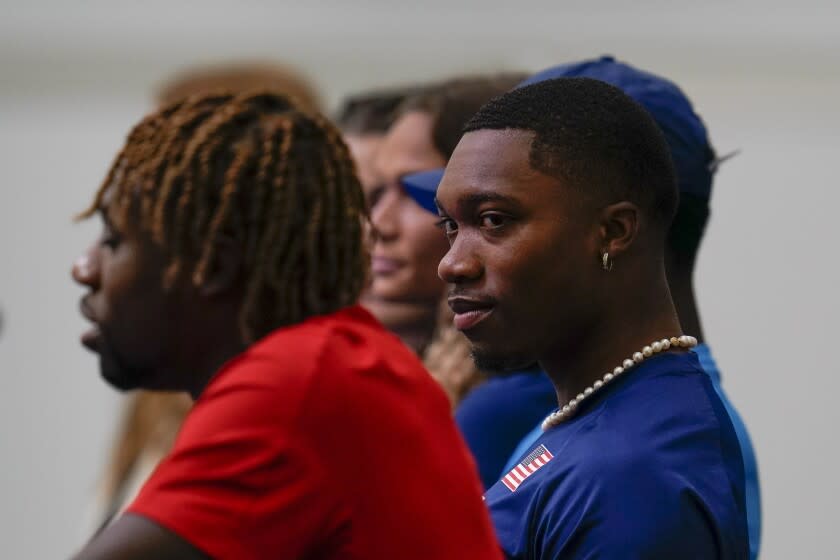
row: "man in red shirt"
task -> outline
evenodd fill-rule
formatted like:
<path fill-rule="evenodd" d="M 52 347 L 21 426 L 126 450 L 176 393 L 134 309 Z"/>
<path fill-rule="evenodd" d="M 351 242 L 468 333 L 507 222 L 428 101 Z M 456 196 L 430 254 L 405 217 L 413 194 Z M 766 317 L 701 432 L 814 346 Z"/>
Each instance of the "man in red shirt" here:
<path fill-rule="evenodd" d="M 364 282 L 366 265 L 362 239 L 365 218 L 364 200 L 348 153 L 336 130 L 321 117 L 304 115 L 282 97 L 265 93 L 193 97 L 148 116 L 133 130 L 86 215 L 100 214 L 105 225 L 101 238 L 74 264 L 73 277 L 90 291 L 82 298 L 81 311 L 94 325 L 82 342 L 99 355 L 102 375 L 114 387 L 189 391 L 197 401 L 169 454 L 125 514 L 97 535 L 76 557 L 82 559 L 189 558 L 378 559 L 500 559 L 473 465 L 450 417 L 448 401 L 411 352 L 355 303 Z"/>

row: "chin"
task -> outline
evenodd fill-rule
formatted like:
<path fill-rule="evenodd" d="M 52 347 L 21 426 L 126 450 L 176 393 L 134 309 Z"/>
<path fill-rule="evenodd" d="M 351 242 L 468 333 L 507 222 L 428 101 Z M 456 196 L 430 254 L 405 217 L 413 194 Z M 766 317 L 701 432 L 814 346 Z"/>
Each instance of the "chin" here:
<path fill-rule="evenodd" d="M 104 344 L 100 351 L 100 359 L 99 361 L 100 373 L 104 381 L 112 387 L 122 392 L 138 389 L 151 388 L 149 382 L 153 377 L 152 373 L 146 369 L 132 366 L 129 360 L 122 359 L 113 351 L 110 345 Z"/>
<path fill-rule="evenodd" d="M 142 388 L 138 386 L 138 385 L 123 377 L 111 375 L 111 374 L 102 373 L 103 380 L 112 388 L 120 392 L 127 392 Z"/>
<path fill-rule="evenodd" d="M 121 392 L 125 392 L 142 388 L 146 388 L 141 380 L 142 376 L 137 374 L 137 372 L 130 372 L 122 368 L 115 367 L 112 365 L 101 364 L 100 369 L 101 376 L 105 382 L 113 388 Z"/>
<path fill-rule="evenodd" d="M 385 278 L 374 281 L 368 294 L 368 298 L 382 302 L 398 302 L 410 299 L 410 290 L 400 282 L 395 281 L 391 278 Z"/>
<path fill-rule="evenodd" d="M 491 375 L 499 375 L 531 368 L 536 360 L 531 356 L 526 356 L 522 354 L 495 351 L 489 348 L 482 348 L 476 345 L 472 350 L 472 356 L 477 368 L 481 371 Z"/>

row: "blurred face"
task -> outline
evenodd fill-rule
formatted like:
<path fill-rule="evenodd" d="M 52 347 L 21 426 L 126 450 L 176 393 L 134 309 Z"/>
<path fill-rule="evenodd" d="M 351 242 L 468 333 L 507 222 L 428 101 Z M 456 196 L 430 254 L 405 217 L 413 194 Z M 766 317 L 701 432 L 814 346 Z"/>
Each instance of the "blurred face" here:
<path fill-rule="evenodd" d="M 108 383 L 121 390 L 140 388 L 183 388 L 169 385 L 174 381 L 163 374 L 171 360 L 177 341 L 179 309 L 176 291 L 163 292 L 162 279 L 166 260 L 162 250 L 153 244 L 147 236 L 124 224 L 114 223 L 107 196 L 100 213 L 103 223 L 103 230 L 99 239 L 74 262 L 72 277 L 89 291 L 80 301 L 81 314 L 92 323 L 92 328 L 82 335 L 82 344 L 99 355 L 101 374 Z"/>
<path fill-rule="evenodd" d="M 438 218 L 421 207 L 405 192 L 398 180 L 406 174 L 439 168 L 447 163 L 442 155 L 437 152 L 432 143 L 432 117 L 420 111 L 408 113 L 396 121 L 383 140 L 377 154 L 375 168 L 376 180 L 371 187 L 365 186 L 374 234 L 372 254 L 372 282 L 367 298 L 392 302 L 437 304 L 444 293 L 444 285 L 437 275 L 437 265 L 446 250 L 447 241 L 436 225 Z"/>
<path fill-rule="evenodd" d="M 374 168 L 375 158 L 384 138 L 383 134 L 345 134 L 344 139 L 349 149 L 357 168 L 357 172 L 361 183 L 366 191 L 372 190 L 377 180 Z"/>
<path fill-rule="evenodd" d="M 437 193 L 437 198 L 450 246 L 439 267 L 440 277 L 450 285 L 449 305 L 455 313 L 454 325 L 470 339 L 478 366 L 492 370 L 511 369 L 541 359 L 574 342 L 594 321 L 598 287 L 600 281 L 597 210 L 588 198 L 554 178 L 534 170 L 529 166 L 530 132 L 482 130 L 466 134 L 454 152 Z"/>

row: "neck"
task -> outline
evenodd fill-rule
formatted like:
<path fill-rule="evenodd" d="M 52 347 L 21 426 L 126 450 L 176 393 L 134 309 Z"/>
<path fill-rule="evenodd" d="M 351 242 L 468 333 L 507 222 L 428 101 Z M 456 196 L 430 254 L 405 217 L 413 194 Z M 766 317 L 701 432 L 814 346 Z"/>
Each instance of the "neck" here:
<path fill-rule="evenodd" d="M 187 341 L 181 345 L 180 356 L 180 369 L 186 380 L 185 387 L 193 399 L 197 399 L 217 372 L 229 361 L 246 350 L 249 345 L 244 342 L 238 319 L 238 306 L 232 305 L 211 310 L 209 305 L 196 321 L 190 325 L 183 325 L 192 335 L 182 338 Z"/>
<path fill-rule="evenodd" d="M 396 335 L 419 356 L 430 342 L 435 330 L 437 322 L 437 307 L 424 303 L 414 303 L 396 302 L 370 298 L 364 298 L 361 303 L 366 308 L 390 331 Z"/>
<path fill-rule="evenodd" d="M 622 364 L 623 360 L 655 341 L 683 334 L 663 273 L 659 281 L 638 283 L 645 288 L 634 290 L 620 290 L 621 297 L 616 297 L 605 306 L 608 312 L 560 346 L 549 356 L 540 360 L 540 364 L 555 385 L 559 403 L 565 404 L 605 374 Z"/>
<path fill-rule="evenodd" d="M 192 346 L 200 357 L 194 365 L 188 390 L 193 400 L 197 400 L 212 378 L 223 366 L 227 362 L 244 351 L 248 346 L 239 342 L 220 340 L 214 343 L 209 342 L 205 344 Z"/>
<path fill-rule="evenodd" d="M 679 268 L 671 265 L 668 269 L 669 285 L 675 306 L 682 325 L 686 332 L 696 337 L 700 343 L 705 341 L 693 284 L 693 267 Z"/>

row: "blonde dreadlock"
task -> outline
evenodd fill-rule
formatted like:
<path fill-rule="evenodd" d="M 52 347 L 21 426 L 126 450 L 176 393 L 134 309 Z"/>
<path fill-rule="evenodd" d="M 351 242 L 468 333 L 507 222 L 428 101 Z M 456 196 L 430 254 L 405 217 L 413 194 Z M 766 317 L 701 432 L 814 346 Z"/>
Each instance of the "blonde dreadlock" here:
<path fill-rule="evenodd" d="M 312 315 L 328 313 L 355 302 L 364 284 L 367 265 L 362 239 L 366 213 L 363 195 L 348 151 L 337 130 L 320 115 L 306 115 L 280 94 L 260 92 L 238 94 L 221 93 L 193 96 L 167 106 L 145 118 L 133 129 L 84 218 L 102 209 L 105 192 L 113 190 L 108 212 L 118 220 L 132 219 L 169 253 L 170 262 L 163 281 L 168 286 L 182 274 L 189 273 L 194 284 L 201 284 L 213 264 L 219 236 L 229 236 L 241 245 L 247 283 L 239 323 L 246 342 L 250 342 L 281 326 L 299 322 Z"/>

